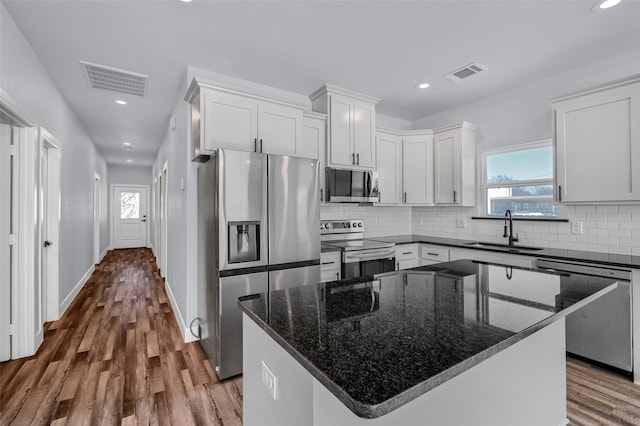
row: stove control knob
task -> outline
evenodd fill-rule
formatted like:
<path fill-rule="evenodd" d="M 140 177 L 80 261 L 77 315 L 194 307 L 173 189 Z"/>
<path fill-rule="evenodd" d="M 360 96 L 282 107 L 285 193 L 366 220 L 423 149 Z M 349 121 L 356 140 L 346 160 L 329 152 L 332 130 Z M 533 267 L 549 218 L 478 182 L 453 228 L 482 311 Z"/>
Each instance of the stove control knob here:
<path fill-rule="evenodd" d="M 325 225 L 325 229 L 331 229 L 331 223 L 326 223 Z"/>
<path fill-rule="evenodd" d="M 361 228 L 363 226 L 362 222 L 360 222 L 356 225 Z"/>
<path fill-rule="evenodd" d="M 321 229 L 325 229 L 325 224 L 323 223 L 320 224 L 320 229 L 323 230 Z"/>
<path fill-rule="evenodd" d="M 346 223 L 346 227 L 348 228 L 351 227 L 351 223 Z"/>

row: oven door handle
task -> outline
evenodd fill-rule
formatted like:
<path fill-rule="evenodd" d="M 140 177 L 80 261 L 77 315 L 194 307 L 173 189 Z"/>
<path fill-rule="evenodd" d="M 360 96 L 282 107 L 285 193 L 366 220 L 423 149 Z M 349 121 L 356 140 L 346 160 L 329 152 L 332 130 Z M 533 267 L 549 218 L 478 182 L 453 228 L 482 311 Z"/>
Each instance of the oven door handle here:
<path fill-rule="evenodd" d="M 369 252 L 361 255 L 350 253 L 345 253 L 345 261 L 348 262 L 351 260 L 361 261 L 364 260 L 371 260 L 382 259 L 387 258 L 391 256 L 395 256 L 395 250 L 388 250 L 390 251 Z"/>

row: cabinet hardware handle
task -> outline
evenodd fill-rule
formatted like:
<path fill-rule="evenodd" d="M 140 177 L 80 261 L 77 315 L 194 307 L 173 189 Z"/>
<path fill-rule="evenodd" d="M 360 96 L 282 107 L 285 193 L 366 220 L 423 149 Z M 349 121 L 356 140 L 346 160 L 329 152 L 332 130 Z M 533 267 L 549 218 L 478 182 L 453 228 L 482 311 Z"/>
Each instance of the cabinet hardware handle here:
<path fill-rule="evenodd" d="M 404 192 L 404 203 L 407 203 L 407 192 Z"/>
<path fill-rule="evenodd" d="M 341 279 L 339 277 L 339 272 L 336 272 L 336 280 L 337 280 Z"/>
<path fill-rule="evenodd" d="M 359 165 L 359 153 L 357 153 L 356 156 L 356 164 Z"/>
<path fill-rule="evenodd" d="M 430 255 L 435 256 L 440 256 L 440 254 L 436 253 L 429 252 L 426 254 Z"/>
<path fill-rule="evenodd" d="M 257 149 L 257 138 L 254 138 L 254 152 L 258 152 Z"/>
<path fill-rule="evenodd" d="M 457 200 L 456 201 L 457 196 L 456 198 L 457 193 L 456 195 L 456 190 L 453 190 L 453 200 L 454 204 Z"/>
<path fill-rule="evenodd" d="M 558 187 L 558 201 L 561 202 L 562 200 L 562 187 L 560 184 Z"/>
<path fill-rule="evenodd" d="M 321 188 L 320 191 L 320 200 L 321 202 L 324 201 L 323 198 L 323 188 Z"/>
<path fill-rule="evenodd" d="M 382 202 L 381 191 L 378 191 L 378 202 L 380 203 Z"/>
<path fill-rule="evenodd" d="M 263 151 L 263 141 L 264 140 L 260 139 L 260 153 L 264 152 Z"/>
<path fill-rule="evenodd" d="M 413 252 L 409 251 L 411 252 L 404 252 L 401 254 L 406 255 L 413 254 Z"/>
<path fill-rule="evenodd" d="M 353 165 L 357 164 L 355 162 L 355 153 L 352 153 L 352 165 Z"/>
<path fill-rule="evenodd" d="M 337 263 L 335 261 L 332 261 L 328 262 L 322 262 L 323 265 L 333 264 Z"/>
<path fill-rule="evenodd" d="M 397 262 L 397 266 L 396 270 L 397 270 L 401 269 L 399 267 L 399 262 Z"/>

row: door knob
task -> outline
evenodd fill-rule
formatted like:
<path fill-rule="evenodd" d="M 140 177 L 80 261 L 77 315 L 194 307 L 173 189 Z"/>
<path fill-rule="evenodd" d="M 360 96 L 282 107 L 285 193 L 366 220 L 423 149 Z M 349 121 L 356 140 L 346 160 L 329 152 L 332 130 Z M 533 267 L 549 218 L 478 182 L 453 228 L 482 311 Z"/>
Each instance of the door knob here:
<path fill-rule="evenodd" d="M 45 240 L 43 245 L 45 246 L 43 247 L 47 247 L 53 244 L 53 243 L 47 240 Z"/>

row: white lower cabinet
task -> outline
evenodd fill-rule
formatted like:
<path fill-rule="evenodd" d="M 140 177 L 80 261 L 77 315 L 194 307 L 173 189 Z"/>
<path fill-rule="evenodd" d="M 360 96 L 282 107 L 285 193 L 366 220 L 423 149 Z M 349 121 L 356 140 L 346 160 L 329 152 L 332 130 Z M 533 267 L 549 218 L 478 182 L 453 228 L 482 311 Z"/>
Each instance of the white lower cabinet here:
<path fill-rule="evenodd" d="M 337 280 L 341 279 L 341 251 L 333 251 L 331 252 L 322 252 L 320 257 L 321 261 L 321 282 L 328 282 Z"/>
<path fill-rule="evenodd" d="M 449 249 L 438 246 L 426 244 L 420 244 L 420 265 L 423 266 L 449 261 Z"/>
<path fill-rule="evenodd" d="M 416 267 L 420 266 L 419 252 L 420 252 L 419 244 L 415 243 L 416 244 L 407 244 L 397 245 L 395 248 L 396 270 L 402 270 Z"/>

